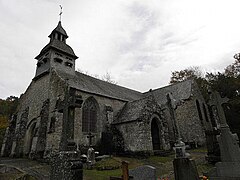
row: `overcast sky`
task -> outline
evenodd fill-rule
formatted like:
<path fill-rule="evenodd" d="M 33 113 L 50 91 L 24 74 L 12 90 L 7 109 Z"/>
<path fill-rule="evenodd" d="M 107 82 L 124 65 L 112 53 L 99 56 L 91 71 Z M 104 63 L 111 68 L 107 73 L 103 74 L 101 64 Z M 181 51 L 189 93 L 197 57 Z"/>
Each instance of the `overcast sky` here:
<path fill-rule="evenodd" d="M 67 43 L 72 47 L 79 58 L 76 62 L 76 67 L 91 74 L 103 75 L 108 71 L 119 84 L 142 92 L 169 84 L 171 72 L 177 70 L 181 70 L 190 66 L 201 66 L 204 70 L 213 71 L 221 71 L 234 61 L 233 54 L 240 52 L 240 0 L 234 0 L 67 0 L 0 0 L 0 98 L 5 98 L 11 95 L 18 96 L 25 91 L 35 74 L 36 62 L 34 58 L 49 41 L 48 36 L 56 26 L 59 20 L 59 3 L 63 6 L 62 24 L 69 36 Z"/>

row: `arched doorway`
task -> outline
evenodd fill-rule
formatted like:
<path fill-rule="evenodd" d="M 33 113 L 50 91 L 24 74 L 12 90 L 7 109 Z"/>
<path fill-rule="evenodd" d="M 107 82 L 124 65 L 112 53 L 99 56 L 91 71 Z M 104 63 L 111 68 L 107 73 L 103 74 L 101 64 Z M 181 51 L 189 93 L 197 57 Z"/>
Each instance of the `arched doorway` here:
<path fill-rule="evenodd" d="M 159 120 L 155 117 L 155 118 L 152 119 L 151 126 L 151 132 L 152 140 L 153 150 L 160 150 L 160 133 L 159 126 L 157 121 Z"/>

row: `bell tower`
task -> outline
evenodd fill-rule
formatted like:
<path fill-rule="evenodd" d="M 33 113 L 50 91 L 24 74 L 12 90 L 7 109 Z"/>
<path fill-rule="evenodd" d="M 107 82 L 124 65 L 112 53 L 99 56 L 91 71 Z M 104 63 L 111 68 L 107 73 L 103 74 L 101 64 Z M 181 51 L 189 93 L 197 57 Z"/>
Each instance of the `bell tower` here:
<path fill-rule="evenodd" d="M 75 73 L 75 61 L 78 57 L 75 54 L 73 50 L 66 42 L 68 36 L 66 32 L 63 28 L 61 24 L 61 20 L 60 19 L 57 26 L 51 33 L 48 37 L 50 38 L 50 41 L 41 51 L 35 58 L 37 61 L 36 73 L 34 79 L 37 79 L 47 74 L 54 69 L 58 71 L 62 71 L 66 73 L 73 74 Z"/>

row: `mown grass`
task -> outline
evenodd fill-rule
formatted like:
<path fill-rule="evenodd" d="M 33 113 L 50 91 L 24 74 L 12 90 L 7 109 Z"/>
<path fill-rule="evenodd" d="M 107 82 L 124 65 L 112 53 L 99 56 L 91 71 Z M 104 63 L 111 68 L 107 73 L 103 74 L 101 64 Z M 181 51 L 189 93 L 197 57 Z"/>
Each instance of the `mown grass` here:
<path fill-rule="evenodd" d="M 150 162 L 157 164 L 162 163 L 166 163 L 173 160 L 174 159 L 174 155 L 170 155 L 170 156 L 163 157 L 159 156 L 150 156 L 147 160 Z"/>

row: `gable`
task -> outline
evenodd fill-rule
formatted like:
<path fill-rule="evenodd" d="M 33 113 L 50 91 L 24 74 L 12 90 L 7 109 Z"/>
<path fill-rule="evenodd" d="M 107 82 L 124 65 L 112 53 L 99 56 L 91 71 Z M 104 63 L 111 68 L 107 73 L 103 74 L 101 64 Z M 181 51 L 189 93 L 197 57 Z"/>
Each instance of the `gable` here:
<path fill-rule="evenodd" d="M 113 123 L 114 124 L 118 124 L 135 121 L 137 120 L 141 121 L 145 119 L 149 114 L 154 113 L 152 112 L 159 113 L 160 111 L 160 107 L 156 102 L 153 96 L 151 95 L 141 99 L 130 102 L 127 102 L 119 115 Z"/>
<path fill-rule="evenodd" d="M 192 80 L 189 80 L 181 82 L 171 85 L 161 88 L 156 89 L 148 92 L 142 93 L 146 96 L 150 95 L 148 94 L 153 94 L 153 95 L 156 100 L 158 104 L 162 105 L 167 103 L 167 99 L 166 95 L 169 93 L 172 93 L 173 98 L 178 102 L 185 99 L 189 99 L 192 93 Z"/>

